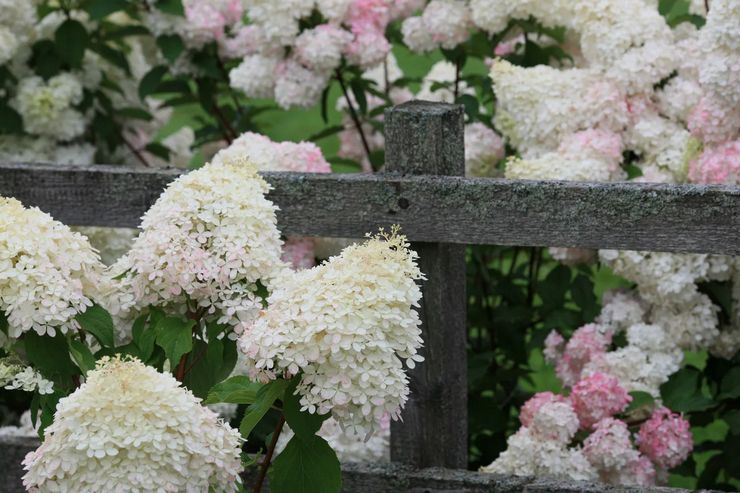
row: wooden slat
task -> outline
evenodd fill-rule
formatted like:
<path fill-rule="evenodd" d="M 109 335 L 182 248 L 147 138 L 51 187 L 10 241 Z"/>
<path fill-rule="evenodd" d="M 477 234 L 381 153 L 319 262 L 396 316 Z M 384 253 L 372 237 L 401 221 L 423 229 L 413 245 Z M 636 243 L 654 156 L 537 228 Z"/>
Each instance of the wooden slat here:
<path fill-rule="evenodd" d="M 267 173 L 265 177 L 275 188 L 270 197 L 280 206 L 279 223 L 284 233 L 314 236 L 361 237 L 365 233 L 393 223 L 401 224 L 409 238 L 416 241 L 533 246 L 560 246 L 740 254 L 740 188 L 733 186 L 670 185 L 628 183 L 594 183 L 519 181 L 449 177 Z M 135 227 L 139 218 L 178 172 L 102 165 L 86 167 L 0 163 L 0 195 L 17 197 L 26 204 L 38 206 L 67 224 Z"/>
<path fill-rule="evenodd" d="M 466 278 L 465 245 L 449 243 L 413 242 L 411 247 L 419 253 L 419 266 L 427 279 L 421 284 L 422 298 L 419 310 L 424 345 L 420 352 L 426 360 L 409 372 L 410 396 L 402 415 L 403 421 L 391 423 L 391 460 L 419 467 L 466 468 L 468 451 L 467 390 Z M 417 102 L 411 102 L 387 110 L 385 114 L 386 144 L 386 168 L 391 171 L 416 175 L 465 175 L 463 106 Z"/>

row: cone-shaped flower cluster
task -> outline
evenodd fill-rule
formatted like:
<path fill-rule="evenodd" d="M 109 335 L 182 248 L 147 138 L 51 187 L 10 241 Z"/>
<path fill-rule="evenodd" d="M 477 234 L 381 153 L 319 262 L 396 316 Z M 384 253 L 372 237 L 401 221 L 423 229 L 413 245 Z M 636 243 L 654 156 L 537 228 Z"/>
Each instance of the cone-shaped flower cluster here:
<path fill-rule="evenodd" d="M 358 431 L 371 432 L 375 424 L 388 415 L 397 419 L 410 391 L 402 360 L 410 367 L 422 359 L 417 353 L 421 343 L 418 314 L 414 309 L 422 296 L 416 281 L 423 277 L 416 264 L 416 253 L 410 250 L 405 238 L 394 229 L 390 234 L 381 233 L 362 244 L 348 247 L 338 256 L 317 267 L 287 275 L 268 299 L 269 306 L 251 327 L 245 329 L 240 341 L 250 375 L 263 381 L 303 373 L 298 389 L 303 407 L 312 413 L 324 414 L 331 411 L 341 426 L 354 428 Z"/>
<path fill-rule="evenodd" d="M 141 225 L 142 231 L 129 253 L 112 266 L 112 274 L 119 284 L 111 309 L 115 313 L 141 309 L 150 305 L 184 309 L 188 302 L 219 317 L 219 323 L 236 324 L 257 315 L 262 304 L 256 294 L 258 281 L 267 286 L 284 265 L 280 258 L 282 245 L 276 224 L 275 207 L 265 196 L 270 187 L 257 173 L 255 167 L 245 160 L 231 159 L 219 164 L 211 164 L 183 176 L 171 184 L 144 217 Z"/>
<path fill-rule="evenodd" d="M 26 208 L 16 199 L 0 197 L 0 311 L 6 314 L 9 326 L 9 337 L 15 338 L 32 329 L 41 335 L 48 334 L 53 336 L 59 330 L 64 333 L 79 327 L 74 317 L 93 304 L 92 299 L 98 292 L 103 267 L 96 252 L 83 235 L 74 232 L 37 208 Z"/>
<path fill-rule="evenodd" d="M 53 424 L 46 429 L 44 443 L 25 457 L 24 464 L 27 471 L 23 482 L 30 491 L 87 493 L 107 491 L 126 492 L 205 492 L 211 487 L 220 492 L 236 491 L 238 475 L 241 471 L 239 432 L 225 424 L 169 374 L 163 374 L 139 361 L 103 358 L 95 370 L 88 373 L 88 381 L 72 394 L 59 402 Z"/>

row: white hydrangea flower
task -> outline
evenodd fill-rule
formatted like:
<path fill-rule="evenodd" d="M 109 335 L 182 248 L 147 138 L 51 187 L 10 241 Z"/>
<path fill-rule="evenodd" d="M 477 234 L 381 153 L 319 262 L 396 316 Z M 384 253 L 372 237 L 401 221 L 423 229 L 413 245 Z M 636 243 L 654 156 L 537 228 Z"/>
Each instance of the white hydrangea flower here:
<path fill-rule="evenodd" d="M 617 86 L 603 80 L 596 72 L 586 69 L 559 70 L 552 67 L 540 65 L 530 68 L 517 67 L 506 61 L 498 59 L 492 65 L 491 74 L 498 103 L 494 124 L 503 136 L 526 157 L 556 150 L 565 137 L 581 130 L 596 128 L 618 132 L 627 122 L 627 109 L 623 94 Z"/>
<path fill-rule="evenodd" d="M 255 98 L 269 98 L 273 97 L 275 84 L 275 71 L 281 59 L 274 57 L 266 56 L 259 54 L 254 54 L 245 57 L 239 65 L 229 72 L 230 86 L 241 91 L 248 97 Z"/>
<path fill-rule="evenodd" d="M 27 392 L 31 392 L 38 391 L 39 394 L 53 394 L 53 382 L 44 378 L 41 374 L 30 367 L 23 367 L 11 365 L 9 366 L 0 361 L 0 385 L 3 385 L 5 389 L 13 390 L 17 389 Z"/>
<path fill-rule="evenodd" d="M 613 351 L 595 356 L 585 367 L 583 372 L 584 376 L 599 372 L 608 374 L 618 379 L 621 386 L 629 392 L 640 391 L 649 393 L 656 398 L 660 396 L 660 386 L 667 381 L 670 376 L 680 369 L 684 354 L 679 349 L 665 352 L 646 351 L 631 344 Z"/>
<path fill-rule="evenodd" d="M 32 39 L 34 27 L 38 22 L 37 17 L 37 2 L 31 1 L 0 0 L 0 65 L 4 65 L 14 57 L 20 49 L 27 45 Z"/>
<path fill-rule="evenodd" d="M 50 137 L 62 141 L 68 141 L 80 135 L 84 132 L 86 122 L 84 115 L 71 107 L 81 102 L 83 88 L 79 80 L 71 74 L 64 73 L 53 77 L 46 82 L 38 76 L 31 76 L 23 79 L 18 83 L 17 94 L 11 101 L 11 105 L 16 109 L 23 119 L 24 128 L 28 133 Z"/>
<path fill-rule="evenodd" d="M 203 310 L 206 316 L 215 315 L 220 323 L 235 325 L 256 315 L 262 307 L 257 291 L 259 282 L 268 287 L 285 266 L 281 259 L 281 242 L 275 215 L 276 207 L 264 197 L 270 187 L 257 173 L 254 166 L 243 158 L 226 161 L 221 164 L 210 164 L 183 176 L 172 182 L 142 219 L 140 234 L 129 252 L 118 260 L 109 271 L 116 289 L 109 303 L 110 311 L 115 314 L 142 309 L 150 305 L 170 307 L 177 311 Z M 188 301 L 197 305 L 188 307 Z"/>
<path fill-rule="evenodd" d="M 135 229 L 129 228 L 117 228 L 88 226 L 86 227 L 72 227 L 72 230 L 80 233 L 87 237 L 91 245 L 98 251 L 102 261 L 106 265 L 112 265 L 121 257 L 129 251 L 138 233 Z"/>
<path fill-rule="evenodd" d="M 577 181 L 612 181 L 612 166 L 603 160 L 593 159 L 580 159 L 568 157 L 556 152 L 549 152 L 537 158 L 527 159 L 510 158 L 506 164 L 505 177 L 513 179 L 562 180 Z"/>
<path fill-rule="evenodd" d="M 22 333 L 33 330 L 41 335 L 48 334 L 54 336 L 57 330 L 63 333 L 76 330 L 80 327 L 75 319 L 76 315 L 85 311 L 100 294 L 101 280 L 103 266 L 97 254 L 85 237 L 72 231 L 37 208 L 26 209 L 16 199 L 0 197 L 0 308 L 7 316 L 9 325 L 8 332 L 11 339 L 19 337 Z"/>
<path fill-rule="evenodd" d="M 372 432 L 375 424 L 388 417 L 397 420 L 408 395 L 408 383 L 402 361 L 410 368 L 423 359 L 417 353 L 421 343 L 418 314 L 414 309 L 419 303 L 421 292 L 415 281 L 423 277 L 416 264 L 416 253 L 408 249 L 406 238 L 394 232 L 377 236 L 360 245 L 349 246 L 341 254 L 314 268 L 287 274 L 280 280 L 268 299 L 268 307 L 252 325 L 247 324 L 239 343 L 245 355 L 250 377 L 265 381 L 281 376 L 303 375 L 297 391 L 301 396 L 301 405 L 311 413 L 325 414 L 331 412 L 342 427 L 355 429 L 358 433 Z"/>
<path fill-rule="evenodd" d="M 240 458 L 241 439 L 237 430 L 231 429 L 169 374 L 163 374 L 137 360 L 110 359 L 106 357 L 99 361 L 96 369 L 87 374 L 87 381 L 69 396 L 59 400 L 53 424 L 46 429 L 44 443 L 24 459 L 25 470 L 24 485 L 32 491 L 134 491 L 149 492 L 162 491 L 203 492 L 212 487 L 217 491 L 236 492 L 242 466 Z"/>
<path fill-rule="evenodd" d="M 33 137 L 14 135 L 1 135 L 0 140 L 0 161 L 13 162 L 69 164 L 80 165 L 87 165 L 94 164 L 94 158 L 96 150 L 94 146 L 86 143 L 80 144 L 59 145 L 49 137 Z"/>
<path fill-rule="evenodd" d="M 342 54 L 347 44 L 352 41 L 353 35 L 348 31 L 330 24 L 325 24 L 303 31 L 296 39 L 294 48 L 297 60 L 309 69 L 321 72 L 331 71 L 337 68 L 341 62 Z"/>
<path fill-rule="evenodd" d="M 579 428 L 579 420 L 577 415 L 570 403 L 566 402 L 553 401 L 543 404 L 533 416 L 529 429 L 533 434 L 549 440 L 554 440 L 567 445 L 572 440 Z"/>
<path fill-rule="evenodd" d="M 465 160 L 466 176 L 479 177 L 489 177 L 496 176 L 498 171 L 495 166 L 505 156 L 505 150 L 503 141 L 499 135 L 481 122 L 475 122 L 465 126 L 464 134 L 465 148 Z"/>
<path fill-rule="evenodd" d="M 651 322 L 665 328 L 669 339 L 681 349 L 695 351 L 700 351 L 712 345 L 720 333 L 718 327 L 718 315 L 719 310 L 705 294 L 696 293 L 688 300 L 681 303 L 661 303 L 653 306 L 650 316 Z"/>
<path fill-rule="evenodd" d="M 342 428 L 336 420 L 330 417 L 324 421 L 317 435 L 325 439 L 336 453 L 338 458 L 342 463 L 349 462 L 370 462 L 374 463 L 390 461 L 390 421 L 384 421 L 376 433 L 368 439 L 364 436 L 354 433 L 350 430 Z M 287 424 L 281 434 L 276 449 L 277 454 L 283 450 L 294 434 Z"/>
<path fill-rule="evenodd" d="M 598 324 L 609 327 L 612 334 L 626 330 L 630 326 L 641 323 L 645 319 L 646 312 L 642 302 L 634 292 L 612 291 L 607 291 L 602 298 L 602 309 L 596 320 Z"/>
<path fill-rule="evenodd" d="M 507 449 L 491 464 L 482 468 L 482 472 L 498 474 L 511 474 L 519 476 L 541 476 L 565 479 L 584 480 L 596 480 L 598 476 L 597 472 L 584 456 L 580 448 L 568 448 L 560 442 L 552 440 L 543 440 L 541 436 L 534 434 L 529 428 L 523 427 L 507 440 Z"/>
<path fill-rule="evenodd" d="M 287 109 L 294 107 L 309 107 L 318 103 L 322 93 L 329 80 L 328 74 L 310 70 L 304 67 L 293 59 L 286 59 L 275 68 L 276 80 L 274 91 L 275 100 L 282 108 Z"/>
<path fill-rule="evenodd" d="M 469 38 L 472 24 L 471 15 L 469 8 L 464 1 L 456 0 L 431 0 L 426 6 L 418 21 L 406 20 L 403 25 L 404 41 L 410 41 L 410 48 L 415 51 L 422 52 L 429 51 L 429 47 L 441 47 L 447 49 L 451 49 L 464 42 Z"/>
<path fill-rule="evenodd" d="M 38 426 L 34 427 L 31 416 L 30 409 L 21 414 L 19 426 L 0 426 L 0 437 L 38 437 L 38 433 L 37 430 Z M 40 426 L 40 421 L 36 423 Z"/>

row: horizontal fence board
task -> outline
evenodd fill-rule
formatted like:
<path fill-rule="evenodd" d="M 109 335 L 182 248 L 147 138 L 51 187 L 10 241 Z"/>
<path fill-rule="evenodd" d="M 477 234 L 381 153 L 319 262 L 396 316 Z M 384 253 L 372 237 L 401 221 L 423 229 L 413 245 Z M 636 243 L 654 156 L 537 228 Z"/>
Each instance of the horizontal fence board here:
<path fill-rule="evenodd" d="M 736 254 L 740 252 L 740 187 L 725 186 L 516 181 L 497 179 L 468 179 L 457 177 L 275 173 L 263 173 L 274 188 L 269 197 L 280 207 L 279 226 L 285 234 L 310 236 L 359 237 L 380 227 L 398 223 L 412 241 L 533 246 L 558 246 Z M 165 186 L 181 172 L 173 170 L 158 170 L 102 165 L 83 167 L 54 165 L 0 164 L 0 195 L 17 197 L 27 205 L 35 205 L 67 224 L 135 227 L 140 217 L 155 200 Z"/>
<path fill-rule="evenodd" d="M 418 469 L 397 464 L 344 463 L 342 467 L 342 493 L 484 493 L 637 493 L 688 493 L 688 490 L 654 487 L 650 488 L 618 487 L 598 483 L 486 474 L 461 470 L 436 468 Z M 24 473 L 21 462 L 26 454 L 39 446 L 39 438 L 2 436 L 0 442 L 0 493 L 21 493 L 25 492 L 21 479 Z M 248 486 L 253 484 L 256 467 L 245 470 L 244 481 Z M 711 493 L 708 489 L 702 492 Z"/>

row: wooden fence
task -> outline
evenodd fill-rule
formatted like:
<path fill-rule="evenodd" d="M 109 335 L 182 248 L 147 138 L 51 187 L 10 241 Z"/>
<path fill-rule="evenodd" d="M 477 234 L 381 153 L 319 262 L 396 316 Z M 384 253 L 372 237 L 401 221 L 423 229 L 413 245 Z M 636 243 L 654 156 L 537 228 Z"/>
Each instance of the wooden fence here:
<path fill-rule="evenodd" d="M 348 491 L 396 492 L 489 491 L 601 491 L 604 487 L 509 478 L 459 471 L 467 466 L 467 420 L 465 244 L 580 247 L 728 254 L 740 253 L 740 191 L 739 187 L 624 183 L 590 183 L 464 178 L 463 110 L 460 106 L 414 101 L 385 111 L 386 164 L 384 173 L 369 175 L 263 173 L 274 188 L 268 197 L 279 206 L 278 223 L 283 234 L 340 237 L 360 237 L 379 228 L 399 223 L 420 255 L 420 268 L 426 275 L 421 310 L 425 362 L 411 372 L 411 396 L 403 413 L 403 423 L 392 424 L 390 466 L 346 466 L 344 488 Z M 37 206 L 66 224 L 134 227 L 163 190 L 182 171 L 99 165 L 91 166 L 0 164 L 0 196 L 14 196 L 28 206 Z"/>

